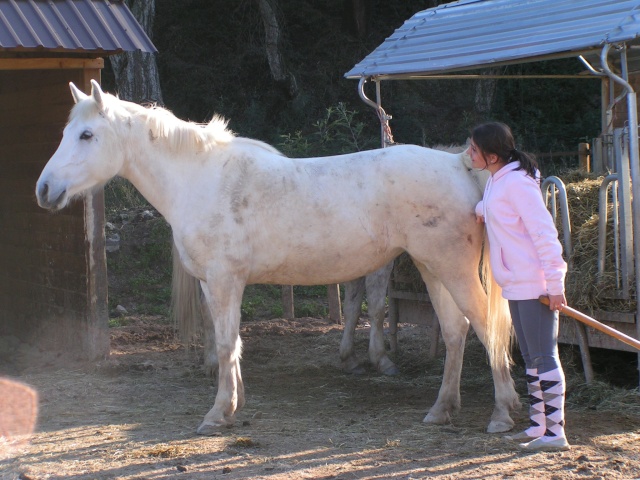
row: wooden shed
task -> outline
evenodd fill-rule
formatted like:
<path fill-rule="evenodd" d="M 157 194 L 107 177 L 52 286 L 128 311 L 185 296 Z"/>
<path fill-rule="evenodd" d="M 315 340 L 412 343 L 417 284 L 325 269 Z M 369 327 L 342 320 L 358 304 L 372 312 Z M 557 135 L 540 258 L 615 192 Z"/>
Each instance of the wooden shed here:
<path fill-rule="evenodd" d="M 35 199 L 35 184 L 43 167 L 57 148 L 73 102 L 69 89 L 69 81 L 88 92 L 91 78 L 99 82 L 105 56 L 128 51 L 156 52 L 155 48 L 124 2 L 115 0 L 0 0 L 0 232 L 0 336 L 41 350 L 56 351 L 76 358 L 97 359 L 109 352 L 106 260 L 104 246 L 104 194 L 100 188 L 61 212 L 53 214 L 39 208 Z"/>

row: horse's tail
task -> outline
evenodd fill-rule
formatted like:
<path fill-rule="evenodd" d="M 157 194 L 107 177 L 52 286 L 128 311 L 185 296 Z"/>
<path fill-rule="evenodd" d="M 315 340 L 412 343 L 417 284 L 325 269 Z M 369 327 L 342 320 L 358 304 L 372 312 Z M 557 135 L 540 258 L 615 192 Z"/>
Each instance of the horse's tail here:
<path fill-rule="evenodd" d="M 496 282 L 490 266 L 489 250 L 487 234 L 485 228 L 485 233 L 482 264 L 482 277 L 487 293 L 487 313 L 486 346 L 489 356 L 492 365 L 496 368 L 510 367 L 512 363 L 511 350 L 513 335 L 512 323 L 507 300 L 502 297 L 502 291 L 500 287 Z"/>
<path fill-rule="evenodd" d="M 175 245 L 173 244 L 172 256 L 173 260 L 172 285 L 171 312 L 173 320 L 176 325 L 181 338 L 185 343 L 189 343 L 198 333 L 198 328 L 201 323 L 200 284 L 196 278 L 188 274 L 179 258 Z"/>

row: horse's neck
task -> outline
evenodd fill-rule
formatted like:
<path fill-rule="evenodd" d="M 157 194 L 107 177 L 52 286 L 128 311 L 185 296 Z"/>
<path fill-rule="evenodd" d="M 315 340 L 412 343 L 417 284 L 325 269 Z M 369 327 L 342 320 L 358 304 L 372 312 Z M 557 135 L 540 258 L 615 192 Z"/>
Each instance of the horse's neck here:
<path fill-rule="evenodd" d="M 490 177 L 490 172 L 487 170 L 479 170 L 471 168 L 470 173 L 479 188 L 481 193 L 484 192 L 485 187 Z"/>
<path fill-rule="evenodd" d="M 473 168 L 471 164 L 471 158 L 466 151 L 461 153 L 460 152 L 460 157 L 465 167 L 482 193 L 488 181 L 490 176 L 490 172 L 486 170 L 478 170 Z"/>
<path fill-rule="evenodd" d="M 149 141 L 148 145 L 138 145 L 127 153 L 124 166 L 120 173 L 122 177 L 127 179 L 143 196 L 159 212 L 171 223 L 177 217 L 175 213 L 176 201 L 179 197 L 179 190 L 183 190 L 188 181 L 189 174 L 192 169 L 187 164 L 196 162 L 181 161 L 171 158 L 160 149 L 156 148 Z"/>

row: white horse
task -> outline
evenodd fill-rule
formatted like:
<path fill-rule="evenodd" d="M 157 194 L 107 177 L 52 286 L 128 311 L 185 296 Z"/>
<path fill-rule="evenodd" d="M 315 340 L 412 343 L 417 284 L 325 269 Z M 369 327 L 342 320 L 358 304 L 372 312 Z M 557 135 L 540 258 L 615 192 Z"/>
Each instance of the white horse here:
<path fill-rule="evenodd" d="M 200 280 L 214 324 L 218 361 L 218 388 L 214 404 L 196 431 L 207 435 L 234 423 L 236 412 L 246 402 L 240 368 L 241 342 L 239 335 L 241 298 L 246 284 L 262 283 L 306 285 L 339 283 L 364 276 L 384 266 L 403 251 L 408 251 L 425 282 L 440 321 L 447 350 L 443 381 L 438 397 L 423 421 L 443 424 L 460 405 L 459 387 L 464 341 L 469 321 L 488 351 L 495 385 L 495 404 L 488 431 L 507 431 L 514 426 L 509 411 L 520 404 L 509 370 L 510 318 L 506 315 L 488 315 L 492 311 L 478 274 L 484 228 L 475 222 L 474 207 L 480 195 L 460 156 L 414 146 L 402 146 L 324 158 L 291 159 L 263 142 L 234 136 L 222 119 L 214 118 L 205 128 L 180 120 L 162 108 L 145 108 L 104 93 L 94 80 L 90 96 L 70 85 L 75 102 L 58 148 L 41 173 L 35 189 L 39 206 L 55 210 L 65 207 L 73 197 L 118 175 L 128 179 L 171 225 L 178 256 L 188 274 Z"/>
<path fill-rule="evenodd" d="M 361 313 L 365 290 L 367 297 L 367 309 L 370 319 L 368 355 L 370 363 L 379 373 L 386 375 L 398 375 L 399 369 L 389 357 L 384 342 L 384 324 L 386 299 L 394 261 L 367 275 L 344 283 L 344 300 L 342 304 L 345 322 L 339 351 L 342 367 L 345 372 L 355 374 L 364 374 L 366 371 L 356 355 L 354 341 L 356 327 Z M 193 277 L 186 275 L 174 251 L 173 299 L 172 310 L 182 329 L 182 337 L 189 340 L 196 334 L 192 330 L 195 326 L 193 319 L 202 317 L 205 352 L 204 370 L 207 375 L 213 377 L 219 368 L 215 343 L 215 333 L 213 329 L 213 321 L 208 313 L 208 307 L 204 309 L 190 303 L 194 298 L 184 294 L 186 287 L 179 282 L 196 281 Z M 460 153 L 469 173 L 473 176 L 479 191 L 483 191 L 489 176 L 489 171 L 472 170 L 470 157 L 465 153 L 466 147 L 450 145 L 433 147 L 451 153 Z"/>
<path fill-rule="evenodd" d="M 370 319 L 368 355 L 370 363 L 378 372 L 387 375 L 396 375 L 400 372 L 395 363 L 388 356 L 384 340 L 384 324 L 386 299 L 394 261 L 367 275 L 344 283 L 344 300 L 342 304 L 345 323 L 339 351 L 342 367 L 345 372 L 355 374 L 364 374 L 366 371 L 356 355 L 354 341 L 356 327 L 361 313 L 365 290 L 367 297 L 367 309 Z M 198 288 L 197 282 L 189 288 L 181 283 L 197 281 L 192 277 L 188 276 L 182 267 L 174 250 L 173 293 L 172 311 L 181 328 L 182 337 L 188 340 L 195 335 L 195 319 L 201 316 L 204 336 L 204 349 L 205 353 L 204 368 L 206 375 L 214 377 L 219 368 L 215 343 L 215 333 L 213 329 L 213 321 L 208 312 L 208 307 L 202 308 L 202 296 L 199 305 L 192 304 L 195 298 L 187 294 L 185 289 Z M 472 170 L 470 157 L 465 153 L 466 147 L 450 145 L 433 147 L 450 153 L 460 153 L 469 173 L 473 176 L 479 191 L 483 191 L 489 176 L 489 171 Z"/>

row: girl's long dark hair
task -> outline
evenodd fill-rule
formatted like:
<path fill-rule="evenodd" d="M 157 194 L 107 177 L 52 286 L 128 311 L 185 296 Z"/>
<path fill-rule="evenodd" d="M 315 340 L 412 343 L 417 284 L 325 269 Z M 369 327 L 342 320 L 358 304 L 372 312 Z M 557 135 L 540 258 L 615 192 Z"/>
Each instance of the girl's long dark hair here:
<path fill-rule="evenodd" d="M 536 172 L 538 169 L 538 164 L 533 155 L 516 149 L 515 144 L 515 140 L 510 127 L 503 123 L 497 122 L 489 122 L 476 126 L 470 135 L 475 144 L 485 156 L 489 154 L 495 154 L 503 161 L 507 163 L 515 161 L 519 161 L 520 165 L 519 169 L 524 169 L 531 177 L 536 178 Z"/>

